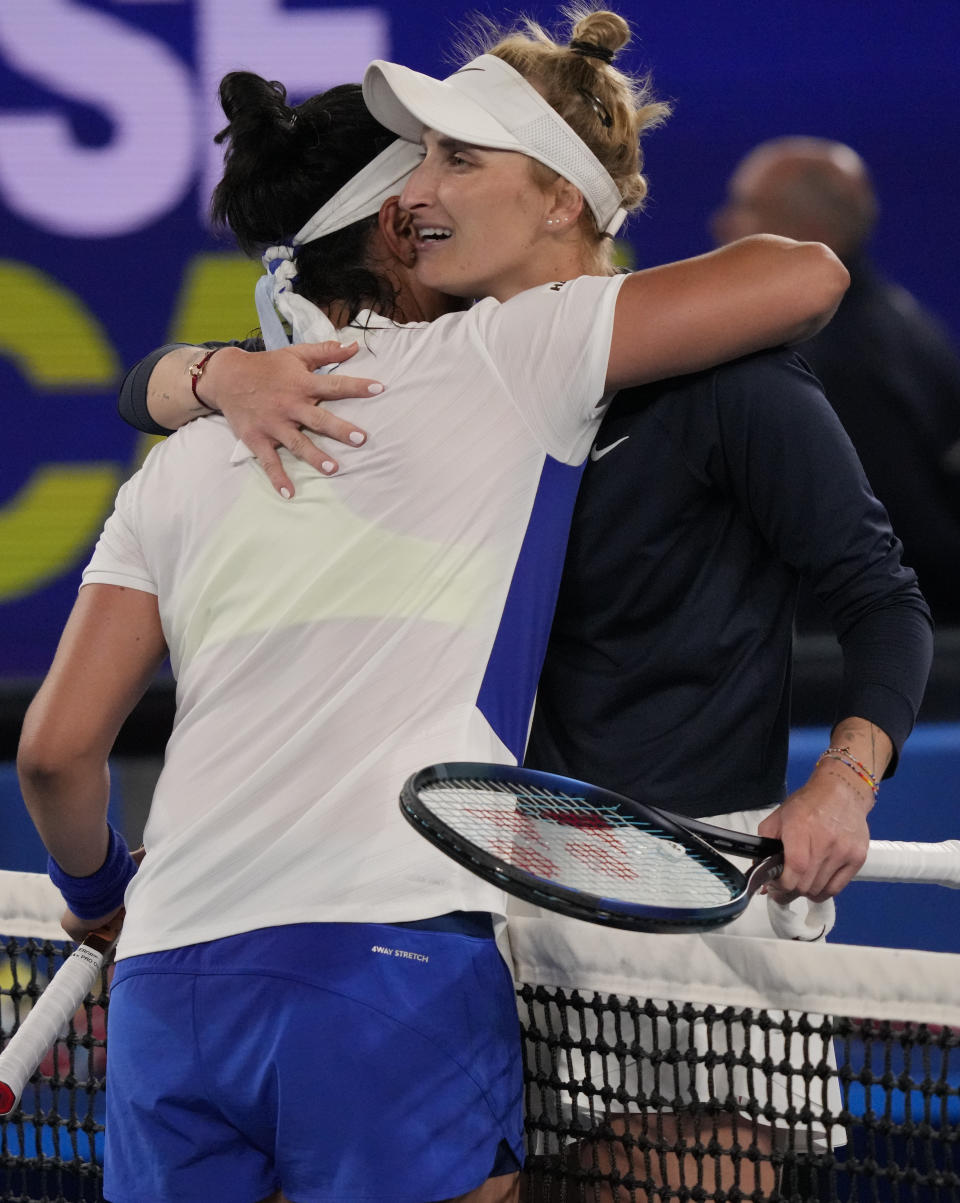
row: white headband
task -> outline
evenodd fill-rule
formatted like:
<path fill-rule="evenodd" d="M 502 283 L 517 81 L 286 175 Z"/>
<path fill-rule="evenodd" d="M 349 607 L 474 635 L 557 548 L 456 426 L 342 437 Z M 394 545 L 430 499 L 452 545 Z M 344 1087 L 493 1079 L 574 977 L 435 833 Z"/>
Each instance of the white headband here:
<path fill-rule="evenodd" d="M 412 142 L 420 142 L 425 127 L 459 141 L 486 148 L 519 151 L 545 164 L 579 188 L 596 219 L 600 231 L 612 235 L 619 229 L 626 215 L 618 186 L 588 146 L 534 88 L 514 68 L 496 56 L 483 54 L 442 82 L 394 63 L 376 60 L 369 65 L 363 81 L 363 96 L 371 113 L 383 125 Z"/>
<path fill-rule="evenodd" d="M 401 192 L 406 179 L 422 158 L 419 148 L 400 138 L 389 146 L 355 175 L 309 219 L 288 245 L 269 247 L 261 259 L 267 273 L 257 281 L 255 297 L 262 335 L 268 350 L 289 345 L 289 341 L 277 312 L 290 322 L 295 341 L 322 341 L 336 337 L 336 330 L 323 311 L 291 289 L 297 275 L 295 259 L 300 246 L 338 231 L 378 212 L 384 200 Z"/>

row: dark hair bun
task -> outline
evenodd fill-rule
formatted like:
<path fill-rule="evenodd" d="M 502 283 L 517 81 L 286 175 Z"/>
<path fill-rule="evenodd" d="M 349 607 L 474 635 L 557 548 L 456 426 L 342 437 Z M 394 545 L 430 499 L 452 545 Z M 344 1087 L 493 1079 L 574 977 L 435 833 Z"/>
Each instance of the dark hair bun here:
<path fill-rule="evenodd" d="M 286 89 L 280 82 L 266 80 L 249 71 L 235 71 L 227 74 L 221 82 L 219 93 L 220 102 L 229 124 L 214 137 L 217 144 L 229 138 L 232 149 L 241 153 L 246 149 L 256 149 L 259 154 L 281 154 L 290 152 L 296 139 L 296 111 L 286 104 Z"/>

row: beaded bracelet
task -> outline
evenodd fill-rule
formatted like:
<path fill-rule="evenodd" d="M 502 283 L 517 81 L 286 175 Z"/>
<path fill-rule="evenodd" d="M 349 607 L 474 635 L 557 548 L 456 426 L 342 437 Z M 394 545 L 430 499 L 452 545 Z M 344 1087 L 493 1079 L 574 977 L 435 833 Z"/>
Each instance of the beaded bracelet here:
<path fill-rule="evenodd" d="M 123 905 L 125 888 L 137 871 L 137 866 L 122 835 L 108 824 L 109 836 L 107 853 L 103 865 L 93 874 L 80 878 L 66 873 L 52 856 L 48 857 L 48 874 L 53 883 L 60 891 L 69 909 L 80 919 L 95 919 L 117 910 Z"/>
<path fill-rule="evenodd" d="M 819 766 L 825 759 L 836 759 L 851 769 L 865 782 L 870 786 L 875 798 L 878 796 L 879 783 L 875 776 L 860 761 L 853 757 L 849 749 L 845 747 L 829 747 L 819 757 L 815 765 Z"/>
<path fill-rule="evenodd" d="M 209 361 L 222 347 L 215 347 L 202 356 L 198 361 L 190 365 L 188 369 L 191 379 L 192 392 L 196 400 L 211 412 L 218 414 L 222 412 L 200 398 L 197 390 L 198 382 L 202 376 Z"/>

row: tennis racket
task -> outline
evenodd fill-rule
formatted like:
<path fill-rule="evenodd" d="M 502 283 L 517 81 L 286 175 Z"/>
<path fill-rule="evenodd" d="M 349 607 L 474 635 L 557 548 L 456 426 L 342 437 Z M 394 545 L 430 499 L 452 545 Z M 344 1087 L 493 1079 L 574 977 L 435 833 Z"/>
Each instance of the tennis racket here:
<path fill-rule="evenodd" d="M 89 933 L 52 978 L 22 1023 L 0 1053 L 0 1116 L 8 1114 L 16 1107 L 26 1084 L 95 985 L 115 946 L 119 933 L 118 929 L 106 928 Z"/>
<path fill-rule="evenodd" d="M 596 786 L 560 776 L 513 766 L 476 763 L 449 763 L 429 766 L 412 775 L 403 786 L 399 803 L 406 819 L 429 841 L 466 868 L 509 893 L 553 911 L 602 925 L 646 932 L 709 930 L 726 924 L 741 914 L 759 888 L 777 877 L 783 868 L 783 846 L 779 840 L 731 831 L 647 806 Z M 960 888 L 960 840 L 935 844 L 874 844 L 859 878 L 870 880 L 927 881 Z M 723 854 L 752 858 L 754 865 L 745 873 Z"/>

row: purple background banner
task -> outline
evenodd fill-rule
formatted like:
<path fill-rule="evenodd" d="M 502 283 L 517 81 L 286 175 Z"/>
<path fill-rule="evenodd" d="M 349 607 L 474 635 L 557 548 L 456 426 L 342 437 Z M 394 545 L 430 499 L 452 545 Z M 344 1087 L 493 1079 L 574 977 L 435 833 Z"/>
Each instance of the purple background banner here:
<path fill-rule="evenodd" d="M 300 0 L 20 0 L 0 5 L 0 564 L 0 680 L 34 678 L 46 669 L 80 574 L 118 485 L 142 456 L 144 442 L 116 418 L 114 398 L 122 368 L 166 340 L 243 335 L 253 328 L 252 283 L 257 271 L 208 230 L 203 214 L 220 159 L 211 137 L 221 124 L 215 88 L 223 72 L 242 65 L 287 82 L 295 98 L 359 76 L 370 57 L 390 57 L 431 72 L 446 72 L 458 61 L 451 48 L 471 9 L 455 0 L 332 5 Z M 675 116 L 646 143 L 651 204 L 628 230 L 635 264 L 645 266 L 708 249 L 707 220 L 737 159 L 757 141 L 786 132 L 844 139 L 861 151 L 875 174 L 883 210 L 873 249 L 881 268 L 915 292 L 960 338 L 960 303 L 956 288 L 957 47 L 960 13 L 956 0 L 929 0 L 913 7 L 896 0 L 695 0 L 622 5 L 638 35 L 622 61 L 652 70 L 658 93 L 675 103 Z M 535 2 L 526 11 L 550 23 L 554 6 Z"/>

